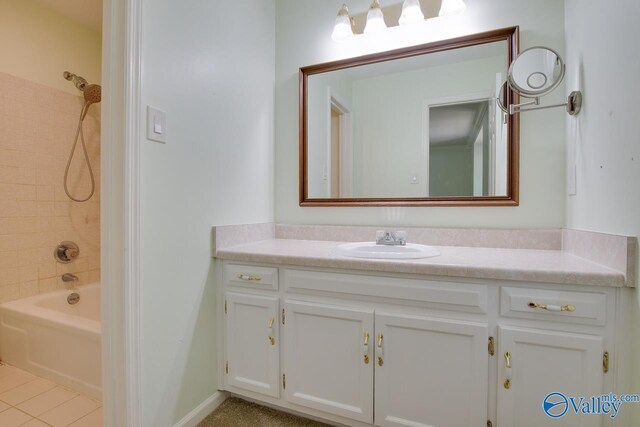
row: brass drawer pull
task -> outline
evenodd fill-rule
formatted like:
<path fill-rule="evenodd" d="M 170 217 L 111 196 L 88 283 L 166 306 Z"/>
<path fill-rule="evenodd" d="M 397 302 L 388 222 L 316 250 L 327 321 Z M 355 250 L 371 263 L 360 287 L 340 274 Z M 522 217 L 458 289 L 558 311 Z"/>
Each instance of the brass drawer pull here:
<path fill-rule="evenodd" d="M 242 274 L 242 273 L 237 275 L 237 278 L 244 281 L 261 281 L 262 279 L 262 277 L 258 275 Z"/>
<path fill-rule="evenodd" d="M 560 306 L 556 305 L 548 305 L 537 303 L 532 301 L 528 303 L 528 307 L 534 309 L 541 309 L 549 311 L 560 312 L 576 312 L 576 306 L 568 304 Z"/>

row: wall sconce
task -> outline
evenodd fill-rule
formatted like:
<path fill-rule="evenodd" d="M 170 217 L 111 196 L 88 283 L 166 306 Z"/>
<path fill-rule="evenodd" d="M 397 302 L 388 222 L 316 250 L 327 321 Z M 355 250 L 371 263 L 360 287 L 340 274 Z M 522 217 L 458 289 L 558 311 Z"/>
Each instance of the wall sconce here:
<path fill-rule="evenodd" d="M 382 10 L 381 11 L 379 0 L 373 0 L 368 12 L 367 15 L 366 26 L 365 24 L 364 34 L 370 34 L 379 32 L 387 28 L 384 18 Z"/>
<path fill-rule="evenodd" d="M 346 4 L 343 4 L 336 19 L 332 39 L 335 41 L 340 41 L 355 35 L 354 29 L 354 20 L 350 15 Z M 364 34 L 369 34 L 381 32 L 387 28 L 384 18 L 384 14 L 380 4 L 380 0 L 373 0 L 367 14 L 366 23 L 364 30 Z M 402 12 L 398 24 L 404 26 L 425 22 L 425 17 L 421 9 L 420 0 L 405 0 L 402 6 Z M 463 13 L 466 9 L 466 3 L 462 0 L 442 0 L 442 4 L 439 13 L 439 17 L 446 17 Z"/>
<path fill-rule="evenodd" d="M 353 18 L 350 17 L 347 5 L 343 4 L 342 8 L 340 10 L 337 15 L 335 22 L 334 29 L 331 37 L 335 41 L 339 41 L 354 36 L 353 27 L 354 23 Z"/>
<path fill-rule="evenodd" d="M 399 20 L 399 25 L 409 25 L 424 21 L 424 15 L 422 12 L 419 0 L 405 0 L 402 7 L 402 12 L 401 16 Z"/>
<path fill-rule="evenodd" d="M 463 13 L 466 9 L 466 5 L 463 0 L 443 0 L 442 3 L 441 8 L 439 12 L 439 16 L 442 17 L 451 16 Z"/>

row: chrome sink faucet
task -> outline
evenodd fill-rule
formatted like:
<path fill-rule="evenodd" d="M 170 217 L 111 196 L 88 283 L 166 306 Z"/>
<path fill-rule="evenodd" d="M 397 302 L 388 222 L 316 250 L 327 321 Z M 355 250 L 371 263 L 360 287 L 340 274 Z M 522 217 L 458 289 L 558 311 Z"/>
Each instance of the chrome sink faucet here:
<path fill-rule="evenodd" d="M 406 245 L 406 231 L 392 231 L 378 230 L 376 233 L 376 244 L 379 245 L 398 246 L 402 246 Z"/>

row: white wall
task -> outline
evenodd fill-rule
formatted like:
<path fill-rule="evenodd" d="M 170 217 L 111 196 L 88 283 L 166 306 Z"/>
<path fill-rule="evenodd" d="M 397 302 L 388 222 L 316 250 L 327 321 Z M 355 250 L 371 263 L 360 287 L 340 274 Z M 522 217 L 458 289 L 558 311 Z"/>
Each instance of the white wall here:
<path fill-rule="evenodd" d="M 212 225 L 271 221 L 273 217 L 273 150 L 275 6 L 273 1 L 241 0 L 231 2 L 144 0 L 142 23 L 142 103 L 167 111 L 167 145 L 150 142 L 141 134 L 141 252 L 142 392 L 143 426 L 161 427 L 173 425 L 216 391 L 215 306 L 210 232 Z"/>
<path fill-rule="evenodd" d="M 341 43 L 333 42 L 330 37 L 335 16 L 343 0 L 318 0 L 312 1 L 276 0 L 276 194 L 275 215 L 278 222 L 328 224 L 392 224 L 434 226 L 486 227 L 561 227 L 564 222 L 565 208 L 565 114 L 560 110 L 541 111 L 521 116 L 521 203 L 519 207 L 483 208 L 299 208 L 298 203 L 298 83 L 297 69 L 302 66 L 445 38 L 515 25 L 521 25 L 521 49 L 535 45 L 549 45 L 564 53 L 564 2 L 557 0 L 468 0 L 465 15 L 444 21 L 440 20 L 429 21 L 416 33 L 396 27 L 377 37 L 360 36 Z M 361 13 L 369 7 L 370 0 L 355 0 L 348 3 L 352 13 Z M 562 100 L 562 88 L 548 102 Z"/>
<path fill-rule="evenodd" d="M 640 105 L 638 101 L 640 97 L 640 61 L 638 57 L 638 18 L 640 14 L 640 3 L 636 0 L 614 0 L 607 2 L 596 0 L 567 0 L 566 7 L 568 90 L 581 88 L 584 92 L 584 106 L 581 114 L 567 121 L 568 162 L 570 170 L 575 163 L 577 175 L 577 195 L 567 197 L 567 226 L 573 228 L 627 235 L 640 237 Z M 632 392 L 640 393 L 640 314 L 640 301 L 634 301 L 635 320 L 630 327 L 635 348 L 633 377 L 635 381 Z M 640 405 L 629 405 L 624 410 L 635 410 L 636 420 L 631 425 L 640 425 Z M 629 390 L 613 390 L 621 394 Z"/>
<path fill-rule="evenodd" d="M 101 34 L 41 5 L 33 0 L 0 0 L 0 51 L 2 55 L 0 62 L 0 71 L 73 94 L 78 95 L 77 89 L 62 77 L 62 73 L 66 70 L 82 76 L 92 83 L 101 83 Z"/>
<path fill-rule="evenodd" d="M 416 71 L 398 73 L 354 81 L 353 87 L 354 165 L 354 193 L 356 197 L 426 197 L 428 193 L 427 179 L 429 174 L 428 150 L 434 150 L 426 145 L 423 133 L 428 125 L 422 120 L 427 103 L 447 103 L 454 97 L 461 102 L 467 96 L 481 94 L 484 99 L 494 96 L 496 72 L 506 73 L 506 58 L 493 57 L 438 66 Z M 418 184 L 413 184 L 410 178 L 415 173 L 418 177 Z"/>

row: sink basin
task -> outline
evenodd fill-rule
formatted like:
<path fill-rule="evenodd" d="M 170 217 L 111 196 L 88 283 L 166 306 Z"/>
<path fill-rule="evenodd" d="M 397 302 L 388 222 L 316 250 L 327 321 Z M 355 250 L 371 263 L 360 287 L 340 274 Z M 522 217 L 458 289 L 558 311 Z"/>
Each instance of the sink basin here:
<path fill-rule="evenodd" d="M 410 244 L 408 243 L 404 246 L 394 246 L 378 245 L 374 242 L 357 242 L 355 243 L 347 243 L 341 244 L 336 247 L 336 252 L 343 256 L 359 258 L 384 259 L 418 259 L 439 256 L 440 252 L 433 247 L 419 244 Z"/>

